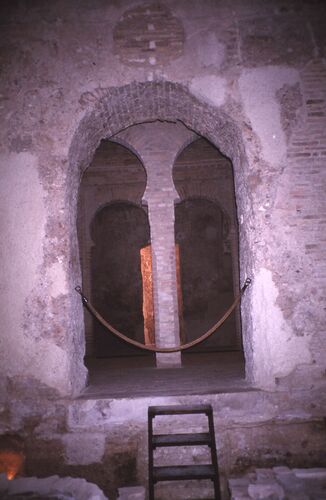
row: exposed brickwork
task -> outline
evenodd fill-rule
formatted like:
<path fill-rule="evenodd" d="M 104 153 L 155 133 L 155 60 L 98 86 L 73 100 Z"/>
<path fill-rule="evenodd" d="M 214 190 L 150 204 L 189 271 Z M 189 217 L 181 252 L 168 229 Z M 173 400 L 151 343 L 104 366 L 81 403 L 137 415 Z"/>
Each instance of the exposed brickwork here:
<path fill-rule="evenodd" d="M 180 124 L 171 124 L 155 122 L 132 127 L 119 134 L 118 138 L 131 145 L 142 159 L 147 173 L 147 185 L 144 198 L 148 204 L 148 211 L 151 230 L 151 236 L 153 263 L 155 330 L 156 343 L 161 346 L 174 346 L 180 343 L 179 319 L 177 293 L 175 244 L 174 231 L 174 203 L 177 198 L 177 193 L 174 186 L 172 175 L 173 162 L 178 152 L 193 134 Z M 167 354 L 157 354 L 157 362 L 159 366 L 176 365 L 180 364 L 180 353 Z"/>
<path fill-rule="evenodd" d="M 126 64 L 143 67 L 145 65 L 153 66 L 165 64 L 181 55 L 183 51 L 184 39 L 184 33 L 182 24 L 164 5 L 157 3 L 148 3 L 127 11 L 123 15 L 114 29 L 113 37 L 115 45 L 115 54 L 119 56 L 121 61 Z"/>
<path fill-rule="evenodd" d="M 292 22 L 292 18 L 281 14 L 277 16 L 269 15 L 265 17 L 260 17 L 243 21 L 240 22 L 241 48 L 244 65 L 257 66 L 264 64 L 299 64 L 308 60 L 313 55 L 313 43 L 308 26 L 304 18 L 298 17 L 295 24 Z M 259 51 L 256 50 L 259 44 Z"/>
<path fill-rule="evenodd" d="M 300 257 L 289 271 L 296 286 L 300 287 L 307 300 L 305 312 L 298 304 L 293 303 L 290 308 L 293 319 L 296 335 L 307 335 L 311 337 L 311 344 L 314 354 L 314 363 L 320 358 L 320 352 L 316 347 L 324 334 L 325 322 L 325 313 L 323 306 L 326 294 L 325 280 L 326 274 L 325 254 L 326 236 L 325 228 L 326 220 L 326 198 L 325 194 L 326 186 L 325 168 L 326 150 L 326 67 L 323 61 L 317 59 L 308 64 L 302 72 L 302 89 L 304 100 L 304 111 L 299 116 L 299 122 L 292 134 L 288 150 L 288 164 L 285 174 L 285 179 L 277 199 L 277 207 L 281 212 L 287 227 L 286 237 L 296 241 L 296 245 L 300 248 Z M 310 272 L 306 282 L 301 280 L 308 268 Z M 287 287 L 283 276 L 283 286 Z M 316 332 L 311 336 L 312 331 Z"/>
<path fill-rule="evenodd" d="M 110 136 L 135 123 L 159 120 L 172 121 L 180 120 L 189 128 L 208 138 L 227 156 L 232 159 L 235 168 L 244 151 L 239 129 L 235 125 L 224 112 L 215 110 L 192 96 L 184 86 L 166 81 L 154 81 L 156 82 L 135 83 L 119 88 L 102 89 L 98 88 L 91 92 L 85 92 L 80 98 L 80 105 L 86 109 L 93 109 L 92 113 L 86 113 L 77 130 L 70 148 L 70 162 L 84 168 L 88 165 L 93 153 L 103 134 Z M 82 136 L 83 142 L 79 143 Z M 100 127 L 95 126 L 96 122 Z"/>

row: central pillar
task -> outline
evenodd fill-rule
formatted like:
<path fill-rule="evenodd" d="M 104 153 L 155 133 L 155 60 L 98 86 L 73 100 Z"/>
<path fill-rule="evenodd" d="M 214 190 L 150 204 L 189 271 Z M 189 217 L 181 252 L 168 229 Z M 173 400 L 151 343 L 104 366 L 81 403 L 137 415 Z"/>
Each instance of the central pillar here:
<path fill-rule="evenodd" d="M 196 135 L 180 123 L 169 123 L 157 121 L 135 125 L 119 133 L 116 138 L 133 149 L 142 160 L 147 174 L 147 186 L 142 200 L 147 204 L 151 233 L 152 267 L 155 325 L 155 344 L 160 347 L 170 347 L 180 345 L 178 298 L 175 242 L 174 231 L 174 206 L 179 197 L 174 185 L 172 174 L 175 158 L 184 145 L 195 139 Z M 181 367 L 181 352 L 175 353 L 158 353 L 156 357 L 157 367 Z"/>
<path fill-rule="evenodd" d="M 151 228 L 151 238 L 152 242 L 154 291 L 155 331 L 156 345 L 162 347 L 168 347 L 180 345 L 178 304 L 177 295 L 176 270 L 174 231 L 174 200 L 166 199 L 160 203 L 148 196 L 149 217 Z M 158 353 L 156 356 L 157 366 L 161 367 L 170 366 L 177 366 L 181 365 L 181 355 L 178 351 L 177 353 Z"/>
<path fill-rule="evenodd" d="M 156 345 L 162 347 L 178 346 L 180 342 L 178 304 L 176 268 L 175 242 L 174 231 L 174 203 L 178 196 L 175 190 L 172 175 L 173 160 L 167 150 L 143 155 L 144 162 L 148 175 L 145 197 L 148 207 L 148 212 L 151 231 L 151 238 L 153 265 L 154 299 L 155 325 L 155 333 Z M 156 354 L 157 367 L 181 366 L 181 353 L 160 353 Z"/>

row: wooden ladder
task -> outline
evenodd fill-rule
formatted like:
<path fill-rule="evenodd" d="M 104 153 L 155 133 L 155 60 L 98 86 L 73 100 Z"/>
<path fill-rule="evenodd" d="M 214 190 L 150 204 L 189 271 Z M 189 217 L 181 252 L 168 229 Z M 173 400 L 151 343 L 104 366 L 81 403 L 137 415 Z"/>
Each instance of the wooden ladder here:
<path fill-rule="evenodd" d="M 177 406 L 150 406 L 148 409 L 148 439 L 149 461 L 149 500 L 154 500 L 154 484 L 160 481 L 212 479 L 214 486 L 215 500 L 220 500 L 220 489 L 215 437 L 212 405 L 179 405 Z M 197 446 L 200 445 L 206 445 L 210 448 L 211 454 L 211 464 L 191 465 L 163 466 L 154 466 L 154 449 L 159 447 L 182 446 Z M 157 416 L 182 415 L 187 415 L 190 414 L 205 414 L 208 419 L 208 432 L 196 433 L 170 434 L 153 434 L 153 419 Z"/>

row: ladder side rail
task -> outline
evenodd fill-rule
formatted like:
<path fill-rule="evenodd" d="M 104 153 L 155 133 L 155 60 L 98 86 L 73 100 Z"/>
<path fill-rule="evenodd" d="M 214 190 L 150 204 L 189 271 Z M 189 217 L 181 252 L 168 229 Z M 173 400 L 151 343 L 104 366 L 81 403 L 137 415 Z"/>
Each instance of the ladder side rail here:
<path fill-rule="evenodd" d="M 153 459 L 154 450 L 153 445 L 153 421 L 154 415 L 149 412 L 148 413 L 148 462 L 149 494 L 149 500 L 154 500 L 154 475 L 153 466 L 154 468 Z"/>
<path fill-rule="evenodd" d="M 209 431 L 211 439 L 211 445 L 210 445 L 212 465 L 214 466 L 215 474 L 213 481 L 214 485 L 215 496 L 215 500 L 221 500 L 220 487 L 219 474 L 216 445 L 213 412 L 212 407 L 207 415 L 208 417 Z"/>

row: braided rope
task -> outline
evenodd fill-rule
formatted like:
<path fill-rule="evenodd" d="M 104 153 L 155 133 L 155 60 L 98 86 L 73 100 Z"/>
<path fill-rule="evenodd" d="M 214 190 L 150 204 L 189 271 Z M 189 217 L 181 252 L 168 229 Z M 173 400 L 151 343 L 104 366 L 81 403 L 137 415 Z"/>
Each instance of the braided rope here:
<path fill-rule="evenodd" d="M 212 335 L 226 320 L 240 302 L 242 295 L 251 283 L 251 279 L 247 278 L 241 290 L 230 307 L 218 321 L 208 330 L 198 338 L 188 343 L 173 347 L 158 347 L 154 345 L 146 345 L 130 338 L 119 331 L 105 320 L 84 295 L 80 286 L 75 287 L 75 289 L 81 296 L 83 304 L 98 321 L 109 331 L 122 340 L 134 346 L 148 351 L 160 353 L 170 353 L 182 351 L 190 348 L 202 342 Z"/>

